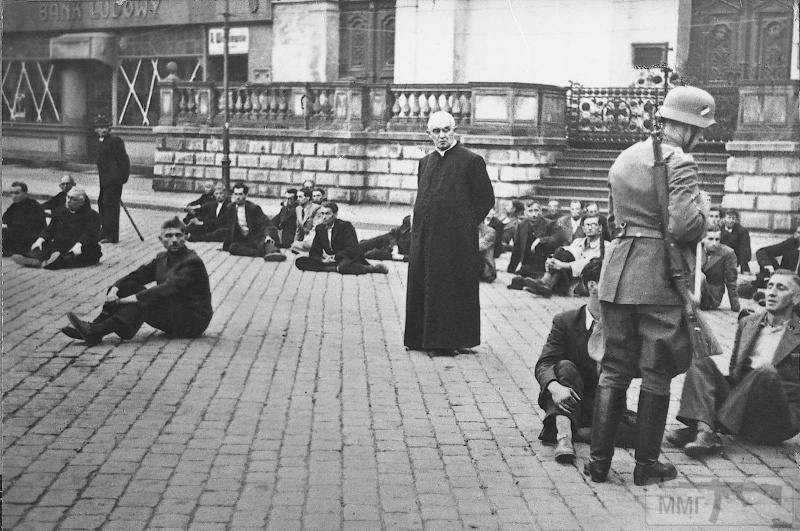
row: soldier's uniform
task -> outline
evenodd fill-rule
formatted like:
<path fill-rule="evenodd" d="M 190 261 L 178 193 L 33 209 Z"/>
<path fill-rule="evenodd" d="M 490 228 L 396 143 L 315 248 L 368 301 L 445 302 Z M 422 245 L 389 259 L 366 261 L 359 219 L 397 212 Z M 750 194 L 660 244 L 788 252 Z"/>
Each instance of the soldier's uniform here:
<path fill-rule="evenodd" d="M 619 155 L 609 172 L 610 211 L 619 230 L 618 236 L 607 249 L 599 286 L 601 317 L 605 334 L 605 350 L 594 412 L 591 459 L 586 468 L 594 481 L 604 481 L 612 459 L 614 433 L 625 404 L 626 391 L 632 378 L 641 376 L 642 383 L 638 406 L 638 426 L 634 483 L 642 486 L 649 479 L 674 477 L 675 468 L 657 462 L 667 414 L 671 378 L 687 370 L 692 356 L 680 295 L 670 281 L 670 267 L 662 231 L 663 211 L 658 192 L 660 172 L 655 169 L 652 138 L 628 148 Z M 705 215 L 700 207 L 697 166 L 692 157 L 680 148 L 663 143 L 663 158 L 667 168 L 669 212 L 668 232 L 676 244 L 690 248 L 703 237 L 706 225 Z M 662 117 L 701 128 L 713 123 L 714 99 L 702 90 L 690 87 L 679 87 L 670 92 L 661 109 Z"/>

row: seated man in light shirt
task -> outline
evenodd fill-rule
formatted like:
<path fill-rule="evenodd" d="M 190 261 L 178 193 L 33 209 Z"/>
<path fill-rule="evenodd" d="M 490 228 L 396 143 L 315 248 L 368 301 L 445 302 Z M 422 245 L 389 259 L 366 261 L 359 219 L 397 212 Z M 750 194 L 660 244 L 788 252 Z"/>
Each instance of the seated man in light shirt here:
<path fill-rule="evenodd" d="M 599 215 L 585 215 L 580 223 L 585 236 L 577 238 L 568 246 L 558 248 L 550 258 L 545 262 L 546 272 L 540 279 L 525 278 L 524 282 L 526 291 L 549 298 L 554 292 L 563 295 L 568 295 L 573 284 L 573 279 L 579 278 L 581 272 L 591 259 L 597 257 L 602 258 L 604 246 L 601 230 Z"/>
<path fill-rule="evenodd" d="M 743 317 L 738 324 L 728 376 L 723 376 L 713 359 L 708 357 L 695 359 L 686 374 L 677 419 L 687 426 L 669 432 L 665 438 L 671 445 L 684 448 L 684 453 L 693 458 L 705 456 L 720 450 L 723 444 L 717 432 L 732 434 L 758 444 L 777 444 L 800 433 L 800 316 L 795 308 L 800 302 L 800 277 L 792 271 L 779 269 L 769 279 L 766 293 L 765 310 Z"/>

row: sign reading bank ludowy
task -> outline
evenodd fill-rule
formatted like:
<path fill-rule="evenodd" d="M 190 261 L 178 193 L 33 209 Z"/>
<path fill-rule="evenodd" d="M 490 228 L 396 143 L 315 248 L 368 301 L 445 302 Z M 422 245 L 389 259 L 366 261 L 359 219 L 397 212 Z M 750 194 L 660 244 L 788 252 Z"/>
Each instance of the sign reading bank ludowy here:
<path fill-rule="evenodd" d="M 16 0 L 5 3 L 5 31 L 38 31 L 102 30 L 140 26 L 199 24 L 220 24 L 225 6 L 224 0 Z M 271 16 L 270 0 L 230 0 L 230 12 L 235 18 L 237 24 L 269 20 Z"/>

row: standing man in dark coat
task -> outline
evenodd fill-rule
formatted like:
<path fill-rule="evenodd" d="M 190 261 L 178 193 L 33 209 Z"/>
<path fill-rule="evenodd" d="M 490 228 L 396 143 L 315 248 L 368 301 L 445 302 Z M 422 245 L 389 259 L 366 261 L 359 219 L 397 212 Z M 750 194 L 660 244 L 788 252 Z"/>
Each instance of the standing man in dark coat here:
<path fill-rule="evenodd" d="M 82 339 L 90 346 L 99 343 L 105 335 L 115 333 L 123 339 L 131 339 L 145 322 L 173 337 L 198 337 L 203 334 L 213 316 L 209 279 L 204 263 L 196 253 L 185 246 L 185 225 L 176 217 L 162 224 L 159 238 L 166 251 L 159 253 L 154 259 L 119 280 L 108 290 L 105 303 L 99 316 L 91 323 L 83 321 L 70 311 L 67 315 L 72 326 L 61 328 L 63 333 L 75 339 Z M 147 289 L 146 285 L 154 282 L 155 286 Z"/>
<path fill-rule="evenodd" d="M 11 184 L 10 192 L 12 203 L 2 215 L 2 256 L 8 256 L 25 253 L 30 250 L 31 245 L 46 225 L 45 213 L 38 202 L 28 196 L 28 188 L 24 182 L 16 181 Z"/>
<path fill-rule="evenodd" d="M 99 141 L 97 164 L 98 168 L 100 189 L 98 200 L 98 208 L 101 219 L 101 243 L 119 243 L 119 223 L 120 207 L 123 185 L 129 180 L 130 162 L 122 139 L 110 134 L 110 123 L 107 118 L 101 116 L 94 121 L 94 129 Z"/>
<path fill-rule="evenodd" d="M 483 158 L 468 150 L 455 140 L 455 121 L 449 113 L 441 111 L 430 114 L 428 132 L 436 150 L 420 160 L 418 174 L 418 190 L 413 212 L 410 256 L 408 274 L 404 344 L 408 349 L 452 352 L 480 345 L 480 320 L 479 279 L 481 264 L 478 249 L 478 226 L 495 203 L 493 191 Z"/>
<path fill-rule="evenodd" d="M 609 203 L 618 231 L 612 247 L 607 253 L 600 281 L 601 319 L 605 333 L 605 348 L 593 415 L 590 460 L 584 469 L 594 482 L 604 482 L 610 469 L 617 426 L 625 406 L 627 390 L 632 379 L 640 375 L 642 380 L 637 412 L 638 419 L 633 480 L 639 487 L 651 481 L 676 478 L 675 466 L 658 462 L 668 409 L 671 378 L 688 370 L 692 355 L 681 295 L 672 281 L 670 264 L 664 241 L 665 230 L 680 249 L 690 254 L 704 233 L 710 205 L 699 193 L 697 164 L 687 152 L 695 147 L 704 128 L 714 124 L 714 98 L 705 91 L 692 87 L 676 87 L 669 92 L 659 111 L 665 122 L 663 130 L 663 162 L 666 166 L 666 178 L 655 164 L 653 138 L 640 142 L 622 152 L 609 171 Z M 668 201 L 668 226 L 664 227 L 663 202 Z M 660 199 L 659 187 L 666 187 L 666 198 Z"/>
<path fill-rule="evenodd" d="M 99 243 L 100 221 L 98 213 L 92 210 L 88 197 L 83 189 L 77 187 L 71 189 L 66 195 L 66 205 L 55 209 L 49 224 L 42 232 L 39 238 L 32 244 L 30 252 L 25 256 L 15 260 L 22 265 L 35 268 L 42 267 L 50 270 L 83 267 L 97 264 L 102 254 Z"/>

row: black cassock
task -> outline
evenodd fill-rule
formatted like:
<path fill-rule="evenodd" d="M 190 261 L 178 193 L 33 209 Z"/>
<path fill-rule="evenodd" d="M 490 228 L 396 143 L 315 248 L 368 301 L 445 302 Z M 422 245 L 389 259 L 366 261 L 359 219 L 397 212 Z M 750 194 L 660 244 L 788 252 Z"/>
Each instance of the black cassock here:
<path fill-rule="evenodd" d="M 479 277 L 482 265 L 478 251 L 478 225 L 494 205 L 494 193 L 483 158 L 460 145 L 456 144 L 442 156 L 435 150 L 419 162 L 417 198 L 414 206 L 407 288 L 405 346 L 417 350 L 469 348 L 480 344 Z"/>

